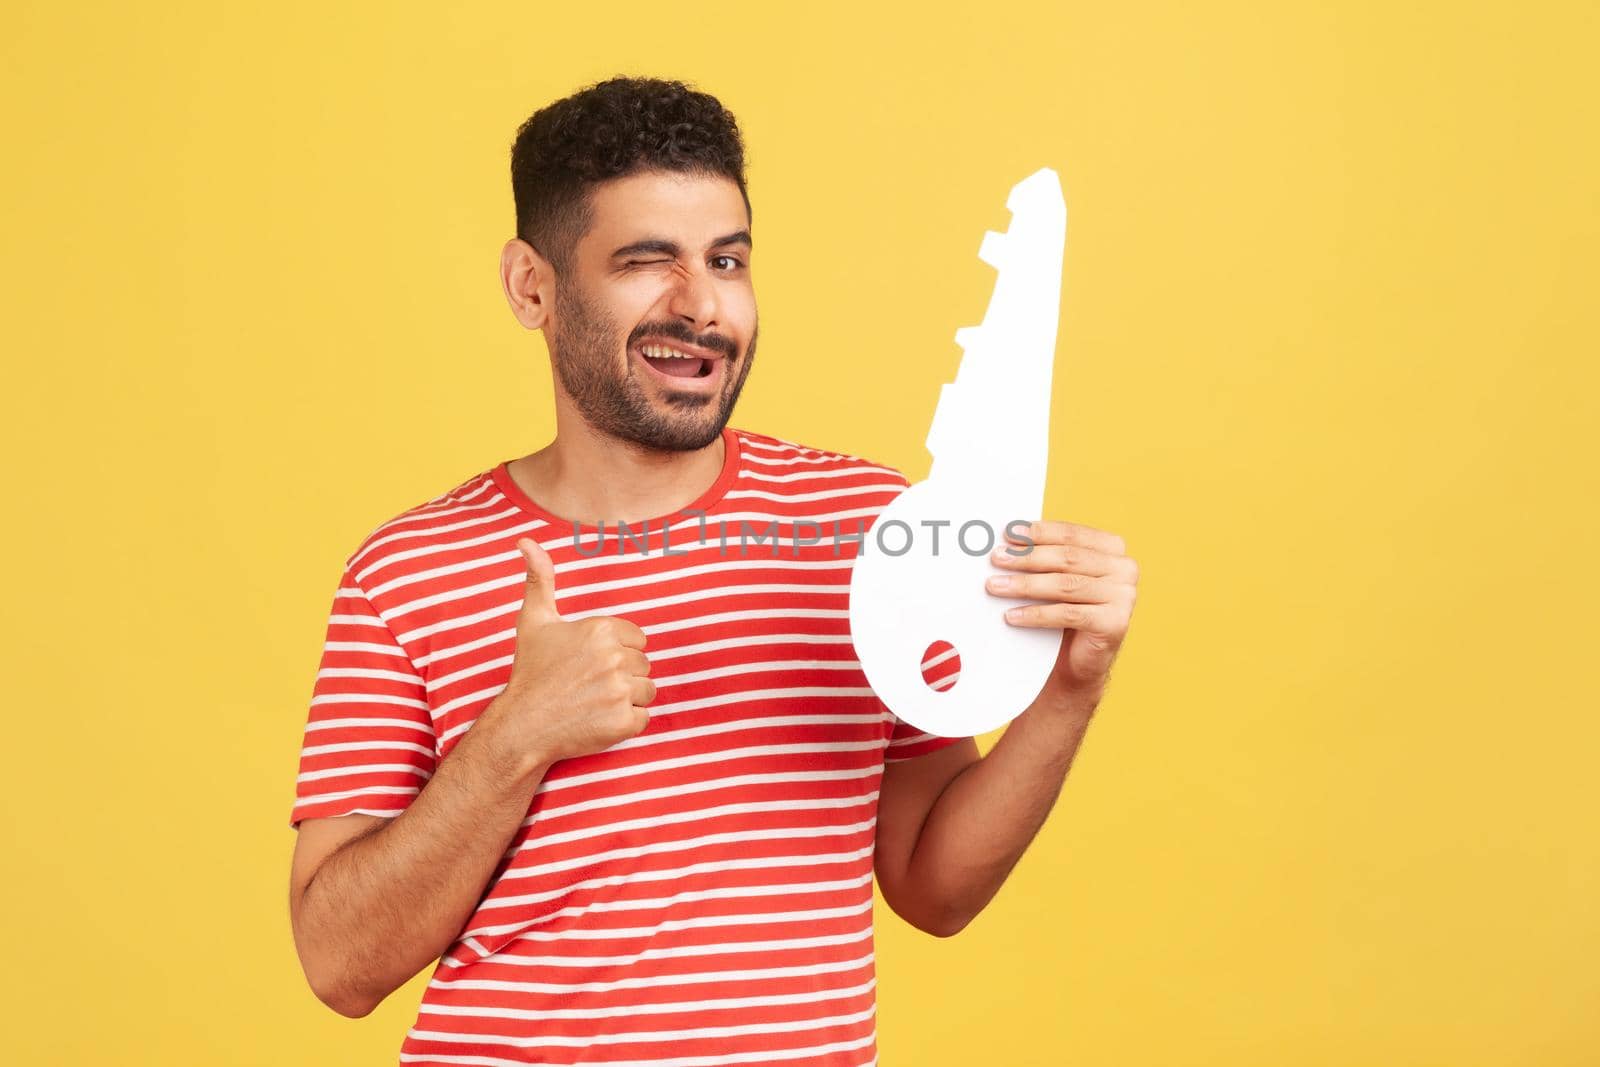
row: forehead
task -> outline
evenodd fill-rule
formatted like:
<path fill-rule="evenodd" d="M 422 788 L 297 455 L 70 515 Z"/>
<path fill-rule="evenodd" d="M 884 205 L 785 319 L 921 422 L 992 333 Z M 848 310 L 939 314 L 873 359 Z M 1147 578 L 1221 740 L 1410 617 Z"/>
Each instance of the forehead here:
<path fill-rule="evenodd" d="M 695 249 L 726 234 L 748 228 L 749 220 L 738 184 L 725 176 L 656 171 L 646 171 L 606 181 L 590 190 L 589 198 L 594 217 L 582 243 L 588 250 L 608 254 L 612 248 L 644 236 L 671 238 Z"/>

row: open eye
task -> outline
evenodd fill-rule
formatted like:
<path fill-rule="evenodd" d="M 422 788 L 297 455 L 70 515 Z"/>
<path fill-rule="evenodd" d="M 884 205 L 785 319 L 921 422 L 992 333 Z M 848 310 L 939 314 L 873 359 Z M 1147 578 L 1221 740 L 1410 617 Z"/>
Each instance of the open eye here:
<path fill-rule="evenodd" d="M 736 270 L 743 266 L 742 261 L 735 256 L 723 254 L 713 257 L 713 263 L 720 260 L 725 261 L 729 264 L 726 270 Z"/>

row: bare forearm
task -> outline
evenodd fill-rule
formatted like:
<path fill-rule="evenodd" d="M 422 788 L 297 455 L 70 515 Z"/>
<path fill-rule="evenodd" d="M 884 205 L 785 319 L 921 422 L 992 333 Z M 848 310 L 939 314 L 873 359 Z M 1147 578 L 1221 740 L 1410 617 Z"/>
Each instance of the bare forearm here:
<path fill-rule="evenodd" d="M 308 973 L 318 974 L 327 1000 L 348 1014 L 364 1014 L 441 954 L 462 930 L 521 822 L 547 766 L 532 759 L 510 766 L 503 747 L 491 743 L 488 709 L 439 766 L 409 807 L 374 831 L 348 843 L 326 859 L 306 887 L 298 910 L 297 939 L 303 947 Z"/>
<path fill-rule="evenodd" d="M 1095 704 L 1051 705 L 1040 700 L 1014 719 L 990 752 L 950 781 L 929 812 L 909 861 L 907 880 L 924 900 L 938 902 L 933 910 L 944 917 L 943 929 L 954 933 L 977 915 L 995 895 L 1042 826 L 1053 807 L 1094 712 Z"/>

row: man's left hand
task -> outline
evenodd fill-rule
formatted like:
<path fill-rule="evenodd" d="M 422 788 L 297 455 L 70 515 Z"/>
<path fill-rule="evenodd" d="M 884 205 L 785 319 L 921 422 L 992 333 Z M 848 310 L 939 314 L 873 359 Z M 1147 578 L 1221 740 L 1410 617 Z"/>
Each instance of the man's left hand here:
<path fill-rule="evenodd" d="M 1138 569 L 1120 536 L 1087 526 L 1061 521 L 1035 521 L 1022 531 L 1013 523 L 990 557 L 997 567 L 1010 572 L 987 580 L 987 591 L 999 596 L 1047 602 L 1007 609 L 1006 622 L 1018 626 L 1063 630 L 1060 652 L 1041 698 L 1093 710 L 1104 691 L 1111 666 L 1126 636 L 1136 596 Z"/>

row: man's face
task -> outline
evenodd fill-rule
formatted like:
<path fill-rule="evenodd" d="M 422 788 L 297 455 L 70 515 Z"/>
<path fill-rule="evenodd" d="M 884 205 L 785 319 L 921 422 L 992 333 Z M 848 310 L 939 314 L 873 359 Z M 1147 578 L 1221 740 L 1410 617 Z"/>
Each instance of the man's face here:
<path fill-rule="evenodd" d="M 589 192 L 594 221 L 575 249 L 570 270 L 558 275 L 546 335 L 560 382 L 586 421 L 597 431 L 659 451 L 697 449 L 712 443 L 724 428 L 753 361 L 758 320 L 750 268 L 749 219 L 737 184 L 726 178 L 653 171 L 607 181 Z"/>

